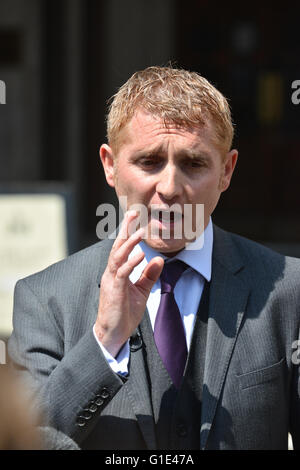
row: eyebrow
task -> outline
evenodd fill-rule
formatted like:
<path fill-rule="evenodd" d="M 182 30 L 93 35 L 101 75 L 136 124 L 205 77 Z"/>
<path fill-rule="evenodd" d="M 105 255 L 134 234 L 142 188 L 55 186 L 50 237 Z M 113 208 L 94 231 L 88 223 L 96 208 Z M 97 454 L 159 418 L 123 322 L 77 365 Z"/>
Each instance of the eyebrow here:
<path fill-rule="evenodd" d="M 210 158 L 209 154 L 206 152 L 202 150 L 198 150 L 194 149 L 193 150 L 187 149 L 183 151 L 178 153 L 177 155 L 179 156 L 186 157 L 193 159 L 201 159 L 206 160 Z"/>
<path fill-rule="evenodd" d="M 163 155 L 166 153 L 162 145 L 159 145 L 161 146 L 155 148 L 149 149 L 145 149 L 137 150 L 134 155 L 135 156 L 139 157 L 140 156 L 150 157 L 153 156 Z"/>
<path fill-rule="evenodd" d="M 201 159 L 206 160 L 210 158 L 209 154 L 206 152 L 202 150 L 190 149 L 185 149 L 175 153 L 176 156 L 180 158 Z M 159 146 L 159 147 L 147 150 L 138 150 L 134 156 L 137 157 L 143 156 L 148 157 L 162 156 L 166 155 L 166 152 L 163 146 Z"/>

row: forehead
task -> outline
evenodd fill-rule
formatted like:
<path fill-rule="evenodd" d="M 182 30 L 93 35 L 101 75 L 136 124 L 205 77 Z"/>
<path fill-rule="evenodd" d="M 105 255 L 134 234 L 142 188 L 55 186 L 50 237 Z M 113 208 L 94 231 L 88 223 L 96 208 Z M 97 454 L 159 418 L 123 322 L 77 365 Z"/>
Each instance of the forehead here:
<path fill-rule="evenodd" d="M 160 118 L 149 113 L 143 110 L 139 110 L 125 126 L 121 131 L 119 137 L 119 150 L 138 151 L 146 149 L 156 148 L 158 145 L 162 148 L 166 148 L 170 145 L 177 147 L 187 147 L 191 149 L 200 147 L 208 149 L 216 145 L 216 136 L 215 131 L 210 121 L 208 119 L 205 125 L 192 127 L 180 125 L 171 122 L 167 123 Z"/>

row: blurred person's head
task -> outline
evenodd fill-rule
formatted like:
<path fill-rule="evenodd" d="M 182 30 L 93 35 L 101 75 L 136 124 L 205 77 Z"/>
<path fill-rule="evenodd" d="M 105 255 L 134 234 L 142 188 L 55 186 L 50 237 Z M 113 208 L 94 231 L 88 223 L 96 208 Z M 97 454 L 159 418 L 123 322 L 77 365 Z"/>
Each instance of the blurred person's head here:
<path fill-rule="evenodd" d="M 31 393 L 24 383 L 14 375 L 14 371 L 6 366 L 0 366 L 0 450 L 80 450 L 76 442 L 62 432 L 45 424 L 43 421 L 42 413 L 34 411 L 33 400 Z"/>
<path fill-rule="evenodd" d="M 142 71 L 136 72 L 119 90 L 113 98 L 107 118 L 107 130 L 108 144 L 103 144 L 100 149 L 100 156 L 108 184 L 115 188 L 123 211 L 133 209 L 137 206 L 145 208 L 142 225 L 145 229 L 145 242 L 152 248 L 168 256 L 173 256 L 198 237 L 206 227 L 223 191 L 229 187 L 237 159 L 238 152 L 231 149 L 233 134 L 233 127 L 229 106 L 226 99 L 217 89 L 198 73 L 166 67 L 150 67 Z M 202 221 L 197 217 L 199 206 L 204 207 Z"/>
<path fill-rule="evenodd" d="M 38 429 L 36 428 L 37 423 L 30 411 L 31 407 L 28 399 L 28 395 L 10 369 L 6 366 L 0 366 L 0 450 L 28 450 L 41 449 L 41 441 Z"/>

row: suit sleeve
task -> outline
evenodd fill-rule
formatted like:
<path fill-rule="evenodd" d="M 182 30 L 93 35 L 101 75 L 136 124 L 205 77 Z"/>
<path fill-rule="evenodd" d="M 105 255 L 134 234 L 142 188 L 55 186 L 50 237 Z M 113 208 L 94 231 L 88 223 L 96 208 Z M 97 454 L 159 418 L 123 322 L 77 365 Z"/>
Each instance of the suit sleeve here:
<path fill-rule="evenodd" d="M 14 304 L 13 332 L 8 344 L 8 350 L 10 358 L 28 386 L 35 394 L 35 407 L 42 410 L 47 424 L 54 427 L 70 436 L 79 443 L 88 435 L 97 421 L 97 417 L 122 386 L 124 380 L 112 371 L 95 339 L 92 328 L 83 335 L 74 347 L 65 354 L 64 332 L 62 326 L 55 316 L 49 299 L 47 305 L 43 305 L 25 279 L 18 282 L 15 289 Z"/>
<path fill-rule="evenodd" d="M 292 390 L 291 407 L 290 426 L 290 430 L 292 437 L 294 450 L 300 450 L 300 329 L 299 331 L 299 337 L 296 342 L 297 346 L 297 350 L 293 354 L 292 358 L 293 366 Z"/>

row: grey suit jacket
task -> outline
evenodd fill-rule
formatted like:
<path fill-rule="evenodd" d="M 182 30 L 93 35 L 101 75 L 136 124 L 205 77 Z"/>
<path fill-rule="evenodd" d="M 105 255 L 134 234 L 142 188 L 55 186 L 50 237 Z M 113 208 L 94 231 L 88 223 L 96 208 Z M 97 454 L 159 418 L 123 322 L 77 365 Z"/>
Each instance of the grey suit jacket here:
<path fill-rule="evenodd" d="M 294 448 L 300 448 L 300 399 L 299 358 L 295 349 L 299 335 L 300 309 L 300 260 L 282 256 L 260 245 L 214 227 L 214 243 L 202 404 L 202 410 L 199 449 L 287 449 L 288 432 L 292 433 Z M 28 383 L 32 385 L 45 412 L 48 423 L 73 438 L 82 448 L 117 449 L 156 449 L 156 443 L 150 396 L 142 349 L 131 354 L 130 375 L 125 381 L 111 370 L 93 336 L 92 328 L 97 315 L 100 279 L 105 269 L 112 242 L 106 239 L 38 273 L 18 282 L 15 289 L 14 312 L 14 328 L 8 347 L 10 356 Z"/>

